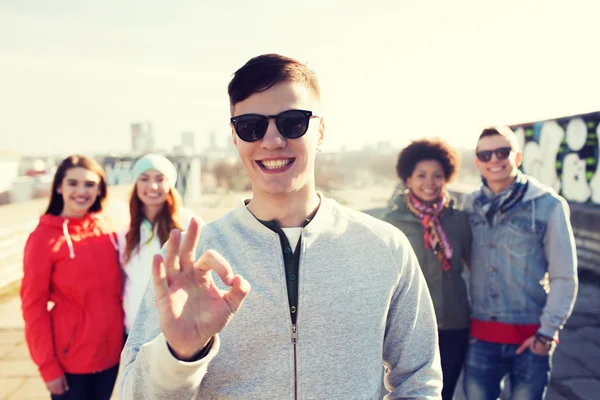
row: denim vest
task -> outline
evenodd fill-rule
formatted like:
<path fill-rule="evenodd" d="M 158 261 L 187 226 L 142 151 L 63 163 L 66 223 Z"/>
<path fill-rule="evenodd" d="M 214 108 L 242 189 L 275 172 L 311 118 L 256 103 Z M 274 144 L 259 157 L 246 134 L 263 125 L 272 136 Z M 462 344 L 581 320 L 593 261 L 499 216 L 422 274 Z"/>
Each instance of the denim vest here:
<path fill-rule="evenodd" d="M 471 210 L 469 218 L 473 236 L 471 262 L 472 266 L 470 292 L 472 303 L 472 316 L 477 319 L 515 324 L 533 324 L 538 323 L 547 299 L 547 274 L 548 264 L 544 250 L 544 240 L 549 217 L 560 200 L 548 192 L 538 192 L 535 197 L 528 192 L 522 201 L 505 214 L 496 216 L 491 227 L 481 210 L 471 203 L 465 206 Z"/>

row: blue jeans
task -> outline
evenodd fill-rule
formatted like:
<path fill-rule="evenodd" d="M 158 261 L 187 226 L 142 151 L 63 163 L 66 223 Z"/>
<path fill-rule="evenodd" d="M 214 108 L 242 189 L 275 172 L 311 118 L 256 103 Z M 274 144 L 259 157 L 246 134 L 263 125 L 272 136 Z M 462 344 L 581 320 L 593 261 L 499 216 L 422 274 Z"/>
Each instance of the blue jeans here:
<path fill-rule="evenodd" d="M 61 395 L 51 395 L 51 400 L 79 400 L 83 399 L 90 400 L 110 400 L 119 370 L 119 364 L 107 370 L 95 373 L 83 374 L 78 374 L 64 373 L 70 390 Z"/>
<path fill-rule="evenodd" d="M 502 390 L 502 382 L 505 375 L 509 376 L 511 389 L 510 400 L 531 400 L 544 399 L 551 371 L 551 355 L 542 356 L 534 354 L 528 349 L 518 355 L 516 351 L 520 345 L 490 343 L 471 338 L 469 343 L 464 372 L 464 391 L 468 400 L 497 400 Z"/>

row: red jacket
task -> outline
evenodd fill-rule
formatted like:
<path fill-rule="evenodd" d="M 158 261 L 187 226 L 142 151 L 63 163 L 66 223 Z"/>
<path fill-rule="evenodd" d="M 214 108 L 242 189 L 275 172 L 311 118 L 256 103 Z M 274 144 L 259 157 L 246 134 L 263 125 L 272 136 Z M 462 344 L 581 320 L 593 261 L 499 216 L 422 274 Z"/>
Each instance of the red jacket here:
<path fill-rule="evenodd" d="M 37 365 L 45 382 L 58 378 L 65 373 L 92 373 L 108 369 L 118 363 L 123 344 L 123 316 L 121 294 L 122 278 L 114 234 L 97 214 L 88 214 L 83 219 L 59 217 L 47 214 L 42 216 L 38 225 L 28 238 L 24 252 L 24 275 L 21 288 L 22 310 L 25 323 L 25 336 L 33 360 Z M 49 312 L 48 301 L 55 303 Z"/>

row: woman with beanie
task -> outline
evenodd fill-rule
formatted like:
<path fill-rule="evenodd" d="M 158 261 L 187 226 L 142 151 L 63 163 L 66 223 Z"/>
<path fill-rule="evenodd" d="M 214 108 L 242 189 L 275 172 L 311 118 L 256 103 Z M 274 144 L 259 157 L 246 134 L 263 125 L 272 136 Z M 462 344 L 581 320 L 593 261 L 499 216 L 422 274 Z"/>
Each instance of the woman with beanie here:
<path fill-rule="evenodd" d="M 120 355 L 123 345 L 123 325 L 114 321 L 122 321 L 123 315 L 121 300 L 122 276 L 120 270 L 115 233 L 102 212 L 107 194 L 106 180 L 101 166 L 94 160 L 83 156 L 73 155 L 63 160 L 58 167 L 53 179 L 49 204 L 39 223 L 26 242 L 23 261 L 24 273 L 20 289 L 26 341 L 32 358 L 37 365 L 52 399 L 91 399 L 106 400 L 110 398 L 117 375 Z M 50 301 L 54 305 L 49 309 Z"/>
<path fill-rule="evenodd" d="M 469 261 L 472 237 L 467 213 L 456 208 L 446 189 L 446 185 L 456 177 L 459 161 L 456 151 L 440 140 L 418 140 L 411 143 L 400 152 L 397 163 L 397 173 L 407 189 L 393 200 L 392 210 L 382 217 L 406 234 L 416 254 L 428 285 L 436 313 L 443 378 L 442 399 L 451 399 L 464 362 L 468 343 L 470 311 L 468 301 L 466 285 L 462 277 L 463 272 Z"/>
<path fill-rule="evenodd" d="M 174 166 L 167 158 L 157 154 L 147 154 L 136 161 L 133 167 L 134 186 L 129 200 L 130 220 L 129 226 L 119 234 L 119 243 L 121 262 L 125 275 L 125 280 L 123 300 L 125 332 L 128 334 L 133 325 L 142 298 L 151 275 L 152 261 L 153 255 L 159 253 L 162 246 L 167 240 L 172 229 L 186 230 L 193 216 L 189 210 L 182 209 L 182 203 L 181 198 L 175 186 L 177 178 L 177 172 Z"/>

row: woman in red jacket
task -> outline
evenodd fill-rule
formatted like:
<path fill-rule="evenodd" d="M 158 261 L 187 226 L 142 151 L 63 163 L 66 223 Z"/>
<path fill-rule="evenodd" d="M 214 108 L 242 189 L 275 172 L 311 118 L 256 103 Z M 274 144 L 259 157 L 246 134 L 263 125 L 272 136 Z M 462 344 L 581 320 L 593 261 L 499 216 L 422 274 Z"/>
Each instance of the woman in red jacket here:
<path fill-rule="evenodd" d="M 109 399 L 115 383 L 123 341 L 123 314 L 121 300 L 122 280 L 114 231 L 100 213 L 108 191 L 103 169 L 95 160 L 78 155 L 72 155 L 61 162 L 54 176 L 49 204 L 37 227 L 28 238 L 24 252 L 24 275 L 21 288 L 22 310 L 25 323 L 25 335 L 30 353 L 53 399 Z"/>

